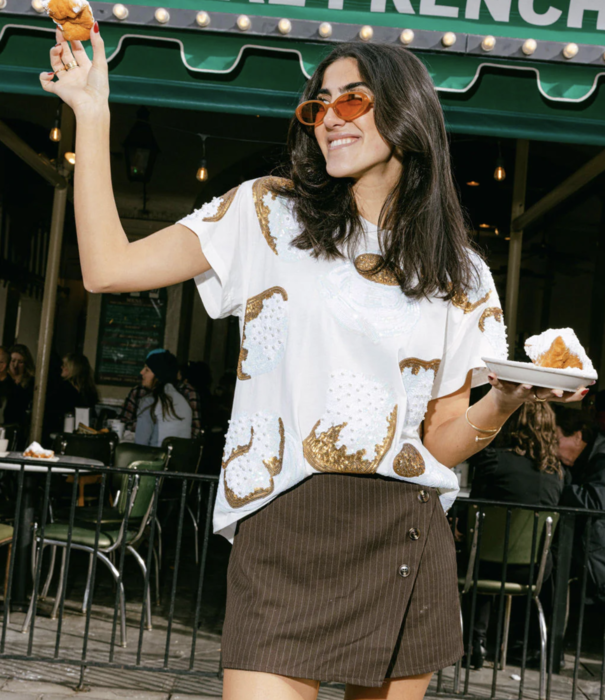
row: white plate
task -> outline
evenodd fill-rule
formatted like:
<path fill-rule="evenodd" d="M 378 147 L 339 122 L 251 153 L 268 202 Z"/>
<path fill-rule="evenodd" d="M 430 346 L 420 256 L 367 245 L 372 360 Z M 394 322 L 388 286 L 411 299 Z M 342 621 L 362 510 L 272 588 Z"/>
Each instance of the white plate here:
<path fill-rule="evenodd" d="M 597 373 L 575 369 L 559 369 L 537 366 L 532 363 L 528 363 L 484 357 L 482 359 L 490 370 L 496 374 L 502 380 L 539 387 L 575 392 L 579 388 L 588 386 L 591 382 L 597 379 Z"/>

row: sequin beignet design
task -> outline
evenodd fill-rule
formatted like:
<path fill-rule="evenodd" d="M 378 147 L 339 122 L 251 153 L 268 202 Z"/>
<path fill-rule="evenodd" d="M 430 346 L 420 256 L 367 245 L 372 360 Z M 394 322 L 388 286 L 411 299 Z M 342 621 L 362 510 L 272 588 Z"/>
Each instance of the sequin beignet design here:
<path fill-rule="evenodd" d="M 394 397 L 387 386 L 363 375 L 346 370 L 340 370 L 331 374 L 327 392 L 326 408 L 323 415 L 303 442 L 303 452 L 308 463 L 318 471 L 365 474 L 376 473 L 381 461 L 391 446 L 394 437 L 397 421 L 397 405 Z"/>
<path fill-rule="evenodd" d="M 272 414 L 261 412 L 251 415 L 242 414 L 231 419 L 226 439 L 222 466 L 224 479 L 224 489 L 226 500 L 232 508 L 239 508 L 253 501 L 270 495 L 274 489 L 274 478 L 282 471 L 285 441 L 284 425 L 282 419 Z"/>
<path fill-rule="evenodd" d="M 200 219 L 204 222 L 218 222 L 224 217 L 233 202 L 238 191 L 239 187 L 235 187 L 221 197 L 214 197 L 211 201 L 204 204 L 201 208 L 196 210 L 179 222 L 186 224 L 188 220 L 194 221 Z"/>
<path fill-rule="evenodd" d="M 421 476 L 425 471 L 425 461 L 419 450 L 410 443 L 404 443 L 402 448 L 395 458 L 393 464 L 393 468 L 396 474 L 402 477 L 411 478 Z"/>
<path fill-rule="evenodd" d="M 247 300 L 240 353 L 238 362 L 237 375 L 240 380 L 247 380 L 255 376 L 269 372 L 279 365 L 284 356 L 288 333 L 288 297 L 286 291 L 280 287 L 273 287 Z"/>
<path fill-rule="evenodd" d="M 252 192 L 257 216 L 262 234 L 271 250 L 284 261 L 291 262 L 302 259 L 306 256 L 305 251 L 291 246 L 291 241 L 300 234 L 300 229 L 292 211 L 290 204 L 282 198 L 278 197 L 273 190 L 273 186 L 289 187 L 292 183 L 286 179 L 274 177 L 265 177 L 254 182 Z"/>
<path fill-rule="evenodd" d="M 484 310 L 478 322 L 479 330 L 484 333 L 497 356 L 506 358 L 507 354 L 507 347 L 506 328 L 503 319 L 502 309 L 498 307 L 489 307 Z"/>
<path fill-rule="evenodd" d="M 406 358 L 399 363 L 402 378 L 408 401 L 404 427 L 417 427 L 424 419 L 428 404 L 431 398 L 433 385 L 441 360 L 437 359 L 426 361 L 416 358 Z"/>

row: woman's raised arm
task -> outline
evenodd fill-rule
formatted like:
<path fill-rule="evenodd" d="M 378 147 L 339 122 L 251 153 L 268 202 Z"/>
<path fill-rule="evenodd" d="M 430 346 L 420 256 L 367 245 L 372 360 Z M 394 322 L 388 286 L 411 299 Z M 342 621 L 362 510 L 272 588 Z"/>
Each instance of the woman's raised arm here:
<path fill-rule="evenodd" d="M 57 45 L 51 49 L 50 56 L 53 72 L 40 75 L 43 90 L 57 95 L 74 110 L 77 124 L 76 139 L 77 164 L 74 175 L 74 205 L 80 258 L 85 289 L 92 292 L 119 292 L 138 291 L 171 285 L 184 281 L 210 269 L 196 235 L 186 227 L 176 224 L 136 242 L 129 243 L 119 218 L 112 187 L 110 162 L 109 131 L 110 127 L 108 71 L 103 42 L 96 23 L 91 35 L 93 61 L 89 59 L 81 43 L 76 41 L 69 43 L 64 40 L 61 31 L 57 29 Z M 79 66 L 68 71 L 62 67 L 75 60 Z"/>

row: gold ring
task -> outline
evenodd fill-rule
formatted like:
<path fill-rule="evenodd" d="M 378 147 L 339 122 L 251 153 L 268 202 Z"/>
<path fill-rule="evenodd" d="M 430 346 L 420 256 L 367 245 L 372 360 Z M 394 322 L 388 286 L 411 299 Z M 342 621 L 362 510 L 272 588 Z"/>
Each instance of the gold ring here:
<path fill-rule="evenodd" d="M 533 397 L 536 402 L 542 403 L 547 401 L 547 399 L 541 398 L 540 399 L 534 391 Z"/>
<path fill-rule="evenodd" d="M 66 64 L 65 65 L 65 69 L 68 70 L 78 67 L 79 64 L 74 60 Z"/>

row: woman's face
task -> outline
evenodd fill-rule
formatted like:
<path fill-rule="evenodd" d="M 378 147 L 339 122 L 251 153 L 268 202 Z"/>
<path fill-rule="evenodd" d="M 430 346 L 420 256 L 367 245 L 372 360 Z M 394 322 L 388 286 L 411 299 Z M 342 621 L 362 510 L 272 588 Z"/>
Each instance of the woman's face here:
<path fill-rule="evenodd" d="M 25 362 L 24 357 L 19 353 L 13 352 L 11 355 L 10 368 L 10 372 L 13 378 L 20 378 L 24 375 Z"/>
<path fill-rule="evenodd" d="M 397 177 L 401 174 L 401 163 L 395 155 L 394 150 L 379 133 L 375 123 L 375 112 L 373 108 L 357 119 L 348 122 L 338 117 L 333 109 L 329 109 L 322 123 L 314 129 L 315 135 L 326 161 L 326 168 L 329 175 L 337 178 L 346 177 L 358 180 L 370 174 L 391 179 L 393 175 Z M 362 92 L 373 98 L 372 90 L 364 83 L 359 71 L 357 61 L 351 58 L 338 59 L 326 69 L 320 90 L 315 98 L 330 103 L 342 94 L 351 91 Z"/>
<path fill-rule="evenodd" d="M 61 377 L 64 379 L 69 379 L 70 377 L 70 371 L 69 366 L 65 358 L 62 360 L 61 373 Z"/>
<path fill-rule="evenodd" d="M 141 382 L 142 386 L 148 389 L 152 389 L 155 383 L 156 378 L 154 373 L 150 369 L 146 364 L 140 373 L 142 379 Z"/>

